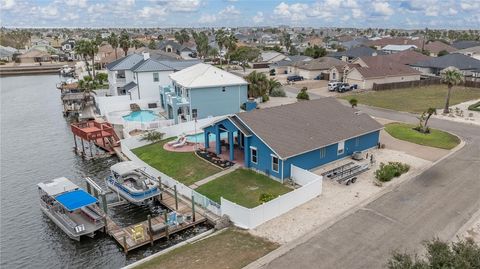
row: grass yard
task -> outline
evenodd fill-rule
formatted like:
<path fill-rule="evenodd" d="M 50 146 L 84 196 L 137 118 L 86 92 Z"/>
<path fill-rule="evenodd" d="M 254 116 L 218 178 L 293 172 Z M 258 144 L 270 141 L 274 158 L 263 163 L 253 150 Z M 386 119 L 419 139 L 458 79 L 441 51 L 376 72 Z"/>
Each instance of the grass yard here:
<path fill-rule="evenodd" d="M 253 236 L 247 232 L 234 229 L 228 229 L 223 232 L 192 244 L 188 244 L 178 248 L 136 267 L 138 269 L 175 269 L 192 268 L 199 269 L 222 268 L 240 269 L 277 248 L 277 244 L 270 242 L 258 237 Z"/>
<path fill-rule="evenodd" d="M 430 107 L 441 108 L 444 106 L 447 92 L 447 85 L 434 85 L 430 86 L 380 91 L 373 92 L 373 91 L 343 96 L 339 97 L 346 100 L 353 98 L 357 99 L 359 104 L 363 104 L 378 107 L 401 111 L 417 113 L 421 113 Z M 457 87 L 453 87 L 450 105 L 453 105 L 467 101 L 480 98 L 480 89 Z"/>
<path fill-rule="evenodd" d="M 198 181 L 221 171 L 221 169 L 210 164 L 196 156 L 194 152 L 172 152 L 164 150 L 163 145 L 173 139 L 169 139 L 138 148 L 132 150 L 138 157 L 151 166 L 188 186 Z"/>
<path fill-rule="evenodd" d="M 416 127 L 414 125 L 401 123 L 390 123 L 385 125 L 385 131 L 389 133 L 392 136 L 398 139 L 403 140 L 417 144 L 427 146 L 439 148 L 444 149 L 452 149 L 460 143 L 460 139 L 456 136 L 446 132 L 434 129 L 430 129 L 430 134 L 424 134 L 412 129 L 412 128 Z"/>
<path fill-rule="evenodd" d="M 266 176 L 248 169 L 238 169 L 232 172 L 200 186 L 196 191 L 206 196 L 215 201 L 220 202 L 220 197 L 222 197 L 240 205 L 250 208 L 256 207 L 261 204 L 260 198 L 261 194 L 265 193 L 278 196 L 293 190 Z"/>

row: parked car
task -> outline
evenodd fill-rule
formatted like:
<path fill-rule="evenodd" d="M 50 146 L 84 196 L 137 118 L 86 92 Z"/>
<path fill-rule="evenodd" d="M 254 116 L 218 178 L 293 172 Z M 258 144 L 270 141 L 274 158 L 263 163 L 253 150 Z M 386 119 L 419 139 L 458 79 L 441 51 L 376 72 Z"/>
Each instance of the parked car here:
<path fill-rule="evenodd" d="M 276 73 L 275 69 L 270 69 L 269 74 L 271 76 L 275 76 L 276 74 Z"/>
<path fill-rule="evenodd" d="M 288 82 L 296 81 L 300 81 L 304 80 L 303 76 L 295 75 L 291 75 L 293 76 L 288 76 L 287 79 Z"/>
<path fill-rule="evenodd" d="M 350 91 L 354 89 L 357 89 L 357 84 L 350 85 L 347 83 L 340 83 L 337 87 L 337 91 L 340 92 L 345 92 Z"/>
<path fill-rule="evenodd" d="M 340 83 L 341 82 L 332 81 L 328 83 L 328 90 L 331 91 L 336 91 Z"/>

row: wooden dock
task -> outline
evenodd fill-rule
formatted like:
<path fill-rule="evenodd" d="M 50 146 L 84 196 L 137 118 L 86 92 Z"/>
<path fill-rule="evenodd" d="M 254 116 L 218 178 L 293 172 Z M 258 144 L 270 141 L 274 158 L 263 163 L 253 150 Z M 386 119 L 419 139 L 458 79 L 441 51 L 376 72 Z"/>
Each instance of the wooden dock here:
<path fill-rule="evenodd" d="M 111 218 L 107 216 L 107 233 L 113 237 L 124 250 L 125 254 L 129 251 L 143 246 L 149 244 L 153 245 L 154 241 L 164 238 L 168 239 L 170 235 L 181 231 L 207 221 L 207 218 L 198 212 L 196 210 L 192 205 L 182 199 L 175 199 L 175 195 L 165 190 L 162 194 L 162 199 L 158 198 L 158 201 L 166 207 L 172 212 L 176 212 L 177 216 L 181 216 L 182 221 L 178 224 L 166 225 L 167 212 L 163 215 L 154 217 L 138 223 L 123 228 L 114 222 Z"/>

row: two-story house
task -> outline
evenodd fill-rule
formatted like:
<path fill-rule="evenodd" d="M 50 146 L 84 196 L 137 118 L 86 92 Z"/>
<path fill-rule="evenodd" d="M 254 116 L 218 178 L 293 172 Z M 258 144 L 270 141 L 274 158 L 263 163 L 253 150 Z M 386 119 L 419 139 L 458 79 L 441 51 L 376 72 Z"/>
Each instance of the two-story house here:
<path fill-rule="evenodd" d="M 241 111 L 241 107 L 247 100 L 248 83 L 242 78 L 223 70 L 208 64 L 199 63 L 169 75 L 172 81 L 172 85 L 164 87 L 160 89 L 160 102 L 162 107 L 170 119 L 174 119 L 176 123 L 192 120 L 195 116 L 198 119 L 216 116 L 231 114 Z"/>

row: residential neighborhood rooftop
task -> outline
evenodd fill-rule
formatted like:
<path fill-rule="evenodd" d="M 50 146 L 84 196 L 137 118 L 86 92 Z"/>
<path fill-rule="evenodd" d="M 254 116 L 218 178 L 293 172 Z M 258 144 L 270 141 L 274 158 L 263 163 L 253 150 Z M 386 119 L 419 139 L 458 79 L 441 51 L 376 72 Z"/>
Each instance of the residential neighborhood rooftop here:
<path fill-rule="evenodd" d="M 320 58 L 314 59 L 310 61 L 303 61 L 295 63 L 295 66 L 302 69 L 311 70 L 324 70 L 328 69 L 332 66 L 335 65 L 339 65 L 345 62 L 332 57 L 322 57 Z"/>
<path fill-rule="evenodd" d="M 254 133 L 259 137 L 283 159 L 316 149 L 351 138 L 377 130 L 381 129 L 383 126 L 373 119 L 368 115 L 351 108 L 343 105 L 334 98 L 322 98 L 317 100 L 303 101 L 291 104 L 236 114 L 237 117 Z"/>
<path fill-rule="evenodd" d="M 203 63 L 199 63 L 194 65 L 177 72 L 169 75 L 172 80 L 184 87 L 189 88 L 203 88 L 212 87 L 220 85 L 224 86 L 241 85 L 247 85 L 248 83 L 242 78 L 233 74 L 208 64 Z"/>
<path fill-rule="evenodd" d="M 453 66 L 461 70 L 474 70 L 480 68 L 480 61 L 466 55 L 458 53 L 454 53 L 438 57 L 436 57 L 429 60 L 419 62 L 412 64 L 412 66 L 421 67 L 426 67 L 439 68 L 441 69 Z"/>

